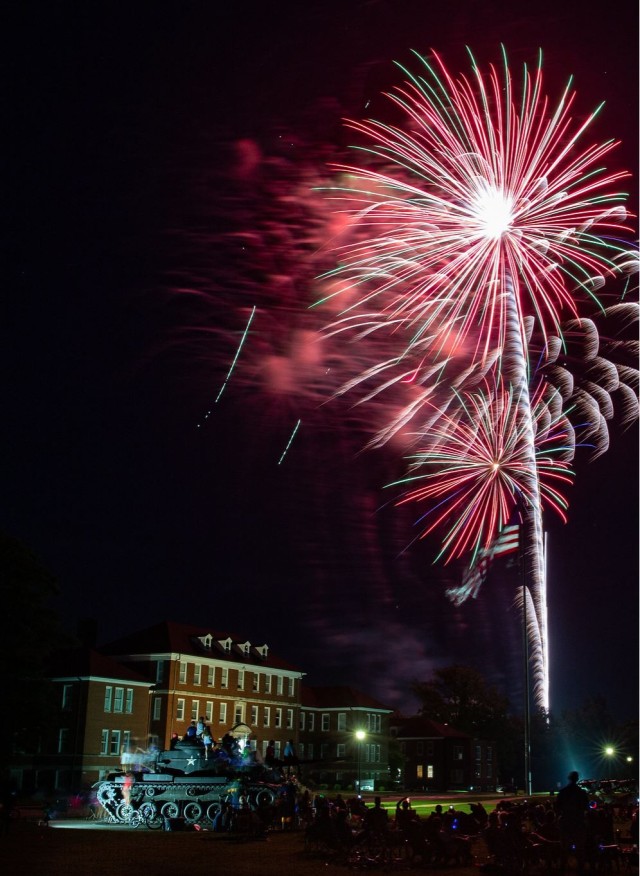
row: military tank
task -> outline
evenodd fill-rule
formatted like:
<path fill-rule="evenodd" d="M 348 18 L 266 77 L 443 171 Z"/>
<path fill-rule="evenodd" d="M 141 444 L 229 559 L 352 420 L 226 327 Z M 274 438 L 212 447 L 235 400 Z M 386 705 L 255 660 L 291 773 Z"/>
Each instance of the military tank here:
<path fill-rule="evenodd" d="M 235 810 L 246 806 L 255 811 L 274 805 L 284 781 L 282 774 L 276 769 L 270 769 L 244 757 L 241 750 L 219 748 L 207 753 L 199 740 L 186 738 L 179 741 L 169 750 L 157 752 L 148 762 L 144 771 L 124 773 L 116 771 L 94 785 L 97 800 L 108 814 L 110 821 L 134 824 L 144 822 L 150 827 L 159 827 L 174 819 L 181 819 L 187 824 L 203 824 L 213 821 L 223 802 L 228 802 Z"/>

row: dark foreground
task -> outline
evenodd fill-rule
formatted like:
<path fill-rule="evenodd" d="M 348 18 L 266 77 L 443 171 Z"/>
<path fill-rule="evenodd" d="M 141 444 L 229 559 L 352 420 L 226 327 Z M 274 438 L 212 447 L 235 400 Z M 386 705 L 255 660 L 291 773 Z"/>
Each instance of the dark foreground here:
<path fill-rule="evenodd" d="M 33 823 L 18 823 L 13 825 L 9 835 L 0 837 L 0 872 L 5 876 L 32 874 L 36 876 L 64 876 L 77 873 L 86 876 L 119 876 L 124 873 L 151 876 L 208 876 L 218 873 L 230 876 L 326 876 L 330 873 L 347 875 L 350 871 L 345 862 L 332 860 L 331 856 L 315 851 L 305 851 L 303 831 L 269 833 L 267 840 L 235 839 L 228 835 L 202 831 L 179 833 L 121 828 L 112 825 L 92 828 L 81 822 L 81 829 L 40 827 Z M 453 876 L 478 876 L 477 867 L 450 867 L 441 871 Z M 408 869 L 407 862 L 388 865 L 387 870 Z"/>

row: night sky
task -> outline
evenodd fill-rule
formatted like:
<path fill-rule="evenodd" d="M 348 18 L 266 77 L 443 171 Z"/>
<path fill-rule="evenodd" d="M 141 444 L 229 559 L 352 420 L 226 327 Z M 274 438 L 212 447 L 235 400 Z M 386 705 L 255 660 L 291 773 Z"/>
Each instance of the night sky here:
<path fill-rule="evenodd" d="M 282 220 L 269 196 L 269 180 L 279 196 L 300 167 L 325 160 L 345 137 L 338 118 L 377 110 L 380 90 L 400 80 L 393 61 L 409 62 L 411 51 L 438 50 L 452 72 L 467 71 L 466 44 L 482 64 L 498 60 L 502 41 L 516 73 L 543 48 L 547 91 L 554 97 L 574 73 L 580 115 L 607 101 L 591 138 L 623 140 L 608 165 L 633 170 L 631 209 L 637 213 L 638 25 L 633 3 L 588 5 L 581 0 L 542 3 L 402 0 L 329 0 L 303 3 L 5 3 L 2 26 L 9 162 L 0 352 L 4 381 L 1 528 L 36 552 L 55 575 L 61 591 L 58 606 L 72 630 L 82 617 L 98 618 L 100 642 L 164 619 L 208 625 L 263 643 L 308 673 L 311 683 L 350 682 L 394 706 L 413 708 L 409 685 L 453 661 L 475 665 L 517 703 L 521 680 L 519 623 L 512 606 L 513 569 L 497 569 L 476 601 L 455 610 L 443 594 L 462 569 L 433 565 L 435 543 L 415 543 L 414 513 L 390 507 L 382 488 L 398 471 L 391 451 L 362 452 L 367 426 L 348 405 L 323 405 L 302 383 L 281 393 L 250 365 L 270 337 L 287 337 L 301 288 L 313 275 L 311 263 L 292 275 L 298 243 L 269 242 L 268 228 Z M 567 526 L 549 517 L 549 597 L 552 710 L 576 707 L 589 695 L 603 694 L 619 718 L 638 714 L 638 430 L 612 429 L 611 450 L 592 464 L 580 455 Z M 215 403 L 253 304 L 258 308 L 254 331 L 219 402 Z M 245 164 L 262 155 L 263 188 L 256 192 Z M 254 248 L 258 228 L 260 264 L 247 267 L 245 246 Z M 304 422 L 278 465 L 298 417 Z"/>

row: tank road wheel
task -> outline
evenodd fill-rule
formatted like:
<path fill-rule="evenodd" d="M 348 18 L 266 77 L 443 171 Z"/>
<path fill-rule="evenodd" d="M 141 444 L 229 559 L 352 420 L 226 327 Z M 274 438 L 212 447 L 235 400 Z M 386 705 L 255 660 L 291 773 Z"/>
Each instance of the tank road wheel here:
<path fill-rule="evenodd" d="M 203 811 L 199 802 L 189 802 L 185 804 L 183 811 L 183 815 L 187 823 L 195 823 L 202 817 Z"/>
<path fill-rule="evenodd" d="M 217 803 L 212 803 L 207 807 L 206 814 L 207 818 L 212 822 L 217 814 L 220 810 L 220 805 Z"/>
<path fill-rule="evenodd" d="M 158 829 L 162 827 L 164 820 L 157 808 L 154 802 L 145 802 L 140 807 L 138 811 L 142 820 L 149 829 Z"/>
<path fill-rule="evenodd" d="M 124 822 L 128 823 L 131 819 L 135 811 L 133 807 L 129 804 L 122 802 L 117 806 L 115 814 L 118 820 Z"/>
<path fill-rule="evenodd" d="M 180 812 L 178 804 L 172 801 L 170 801 L 163 804 L 161 808 L 161 815 L 165 818 L 177 818 Z"/>
<path fill-rule="evenodd" d="M 264 788 L 259 790 L 255 796 L 255 801 L 258 806 L 268 806 L 272 805 L 275 801 L 275 795 L 272 789 Z"/>

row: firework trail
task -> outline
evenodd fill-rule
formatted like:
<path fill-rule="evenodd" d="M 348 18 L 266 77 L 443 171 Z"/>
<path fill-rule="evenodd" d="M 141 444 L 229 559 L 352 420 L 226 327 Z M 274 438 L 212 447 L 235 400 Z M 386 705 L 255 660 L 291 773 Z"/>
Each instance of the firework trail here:
<path fill-rule="evenodd" d="M 366 386 L 364 402 L 407 384 L 419 390 L 386 432 L 377 432 L 379 443 L 410 420 L 418 433 L 433 428 L 433 418 L 420 421 L 437 391 L 444 393 L 443 410 L 452 405 L 461 371 L 472 382 L 495 367 L 512 388 L 521 450 L 528 551 L 527 605 L 530 601 L 529 626 L 536 703 L 548 709 L 546 606 L 540 481 L 536 464 L 534 416 L 530 395 L 530 337 L 534 327 L 541 338 L 549 370 L 558 356 L 551 353 L 557 338 L 563 346 L 562 323 L 567 314 L 579 326 L 581 300 L 597 301 L 595 293 L 622 270 L 632 270 L 637 259 L 618 238 L 628 217 L 618 183 L 629 174 L 602 170 L 601 163 L 616 145 L 614 140 L 581 148 L 580 142 L 601 107 L 584 120 L 575 121 L 572 115 L 575 93 L 570 80 L 554 108 L 544 95 L 541 56 L 533 72 L 525 67 L 517 96 L 504 51 L 502 75 L 493 65 L 485 77 L 472 57 L 472 75 L 453 78 L 435 52 L 430 59 L 416 56 L 423 67 L 418 75 L 405 69 L 406 81 L 387 95 L 408 122 L 404 128 L 373 120 L 347 123 L 361 138 L 362 165 L 335 165 L 341 177 L 330 193 L 350 220 L 337 254 L 337 266 L 322 278 L 329 285 L 325 299 L 341 309 L 328 332 L 352 336 L 361 343 L 376 335 L 390 352 L 376 365 L 359 373 L 344 385 L 345 392 Z M 476 548 L 490 536 L 484 518 L 472 512 L 449 537 L 458 537 L 458 549 Z M 602 394 L 593 380 L 581 399 L 595 413 L 590 401 Z M 488 529 L 498 525 L 501 514 L 493 513 Z"/>

